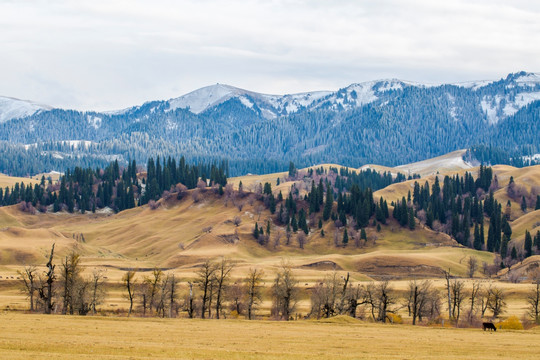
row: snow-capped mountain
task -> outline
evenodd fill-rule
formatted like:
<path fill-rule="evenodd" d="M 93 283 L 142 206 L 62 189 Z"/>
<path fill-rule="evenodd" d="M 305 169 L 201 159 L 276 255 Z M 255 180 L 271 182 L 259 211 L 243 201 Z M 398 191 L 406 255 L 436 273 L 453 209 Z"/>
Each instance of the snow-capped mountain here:
<path fill-rule="evenodd" d="M 219 84 L 203 88 L 174 99 L 149 102 L 119 111 L 99 112 L 53 109 L 18 100 L 0 98 L 0 153 L 4 154 L 0 159 L 23 157 L 30 168 L 51 164 L 55 170 L 83 163 L 93 166 L 112 157 L 145 162 L 148 156 L 166 155 L 199 158 L 217 157 L 229 159 L 238 172 L 257 172 L 282 169 L 281 165 L 290 161 L 306 164 L 331 162 L 357 167 L 369 162 L 393 166 L 436 156 L 456 150 L 484 144 L 512 152 L 513 157 L 540 154 L 540 74 L 519 72 L 497 81 L 477 81 L 454 84 L 423 84 L 394 79 L 356 83 L 335 91 L 322 91 L 284 95 L 269 95 Z M 0 162 L 0 171 L 22 171 L 18 165 Z M 74 140 L 91 142 L 89 146 L 75 146 Z"/>
<path fill-rule="evenodd" d="M 51 110 L 52 107 L 35 103 L 35 102 L 0 96 L 0 123 L 13 119 L 27 117 L 32 115 L 39 111 L 44 110 Z"/>
<path fill-rule="evenodd" d="M 332 93 L 329 91 L 320 91 L 288 95 L 272 95 L 262 94 L 222 84 L 218 84 L 210 86 L 204 87 L 177 98 L 168 100 L 169 106 L 168 111 L 174 110 L 180 108 L 188 109 L 195 114 L 201 113 L 211 108 L 219 105 L 230 99 L 235 98 L 239 100 L 245 107 L 252 109 L 256 107 L 261 110 L 261 115 L 266 119 L 276 118 L 277 116 L 290 114 L 296 112 L 300 109 L 307 108 L 316 101 Z"/>

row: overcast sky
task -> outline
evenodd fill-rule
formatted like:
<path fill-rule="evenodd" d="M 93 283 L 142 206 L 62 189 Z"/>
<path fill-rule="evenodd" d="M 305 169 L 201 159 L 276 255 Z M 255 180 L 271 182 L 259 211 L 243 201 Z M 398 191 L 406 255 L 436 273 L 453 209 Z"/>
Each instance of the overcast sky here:
<path fill-rule="evenodd" d="M 137 105 L 149 100 L 169 99 L 207 85 L 223 83 L 264 93 L 281 94 L 317 90 L 335 90 L 353 83 L 383 78 L 394 78 L 433 83 L 488 79 L 498 79 L 519 70 L 540 72 L 540 1 L 492 0 L 435 1 L 431 0 L 342 0 L 282 1 L 278 0 L 244 1 L 235 0 L 139 1 L 89 0 L 85 1 L 39 0 L 0 0 L 0 95 L 32 100 L 57 107 L 81 109 L 108 110 Z"/>

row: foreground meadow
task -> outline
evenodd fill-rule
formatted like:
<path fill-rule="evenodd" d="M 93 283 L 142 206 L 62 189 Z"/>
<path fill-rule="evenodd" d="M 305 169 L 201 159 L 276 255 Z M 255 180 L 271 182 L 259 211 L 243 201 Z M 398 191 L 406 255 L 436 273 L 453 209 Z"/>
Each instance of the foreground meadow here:
<path fill-rule="evenodd" d="M 319 321 L 275 322 L 274 321 L 158 319 L 30 315 L 5 312 L 0 315 L 0 353 L 2 359 L 173 359 L 359 359 L 491 359 L 495 358 L 514 359 L 537 359 L 540 352 L 540 334 L 539 330 L 484 332 L 479 329 L 459 329 L 385 325 L 366 323 L 341 316 L 325 322 Z"/>

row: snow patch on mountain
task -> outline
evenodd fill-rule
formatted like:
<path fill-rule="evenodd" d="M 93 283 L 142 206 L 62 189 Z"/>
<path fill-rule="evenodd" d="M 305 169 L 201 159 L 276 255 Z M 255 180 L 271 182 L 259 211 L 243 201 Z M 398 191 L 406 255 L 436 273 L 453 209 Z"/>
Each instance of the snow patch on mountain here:
<path fill-rule="evenodd" d="M 0 97 L 0 123 L 2 123 L 14 119 L 18 118 L 22 118 L 30 116 L 40 111 L 47 110 L 51 110 L 52 107 L 44 105 L 39 104 L 34 102 L 28 101 L 7 97 Z"/>
<path fill-rule="evenodd" d="M 102 118 L 97 116 L 91 115 L 87 115 L 87 119 L 88 123 L 96 129 L 96 130 L 100 128 L 102 120 Z"/>

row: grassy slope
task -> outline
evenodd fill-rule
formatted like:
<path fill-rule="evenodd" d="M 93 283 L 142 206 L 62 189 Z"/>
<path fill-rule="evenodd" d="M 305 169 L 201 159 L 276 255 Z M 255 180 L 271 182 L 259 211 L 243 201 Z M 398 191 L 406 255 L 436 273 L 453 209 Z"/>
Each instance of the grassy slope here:
<path fill-rule="evenodd" d="M 25 185 L 39 183 L 39 181 L 35 179 L 30 178 L 18 177 L 13 177 L 5 175 L 0 173 L 0 187 L 5 188 L 6 186 L 10 188 L 16 184 L 14 183 L 19 183 L 23 182 Z"/>
<path fill-rule="evenodd" d="M 289 246 L 285 246 L 285 236 L 281 238 L 279 246 L 260 247 L 250 235 L 256 221 L 262 225 L 270 215 L 266 210 L 257 216 L 258 203 L 246 201 L 241 211 L 230 201 L 226 202 L 209 191 L 196 203 L 190 194 L 181 201 L 174 199 L 161 202 L 162 206 L 156 210 L 142 207 L 115 214 L 46 214 L 30 215 L 19 211 L 17 207 L 0 208 L 0 276 L 16 276 L 16 271 L 26 264 L 45 264 L 52 243 L 56 243 L 56 260 L 74 250 L 82 254 L 84 265 L 89 269 L 106 267 L 109 280 L 119 281 L 126 268 L 150 269 L 155 266 L 172 269 L 184 278 L 193 277 L 198 264 L 208 258 L 224 256 L 238 262 L 233 277 L 241 278 L 250 267 L 264 267 L 269 284 L 277 267 L 285 260 L 293 265 L 301 283 L 311 286 L 333 268 L 351 272 L 354 282 L 385 277 L 396 278 L 411 277 L 439 277 L 442 270 L 450 269 L 453 274 L 465 275 L 467 256 L 474 255 L 482 262 L 491 263 L 493 258 L 491 254 L 457 246 L 447 235 L 434 232 L 419 225 L 414 232 L 400 228 L 392 218 L 379 234 L 371 227 L 367 229 L 368 243 L 359 249 L 354 246 L 352 240 L 347 248 L 336 248 L 333 244 L 335 228 L 329 222 L 324 228 L 326 235 L 323 239 L 318 230 L 310 234 L 305 250 L 299 249 L 294 236 Z M 503 166 L 494 167 L 501 188 L 495 196 L 504 204 L 506 183 L 511 175 L 517 183 L 526 186 L 536 185 L 540 180 L 540 166 L 522 169 Z M 511 204 L 516 217 L 512 224 L 516 241 L 522 238 L 525 230 L 538 226 L 539 212 L 530 212 L 523 217 L 518 205 Z M 376 192 L 375 196 L 383 196 L 390 201 L 406 195 L 414 181 L 407 181 Z M 242 181 L 246 189 L 253 184 L 283 177 L 286 173 L 267 175 L 263 177 L 235 178 L 231 182 Z M 232 222 L 236 215 L 243 221 L 237 229 Z M 271 233 L 285 230 L 274 225 Z M 11 297 L 21 297 L 11 288 Z M 433 175 L 426 178 L 430 183 L 435 179 Z M 291 183 L 285 183 L 283 189 L 287 189 Z M 211 232 L 202 231 L 211 227 Z M 84 242 L 79 235 L 84 234 Z"/>

